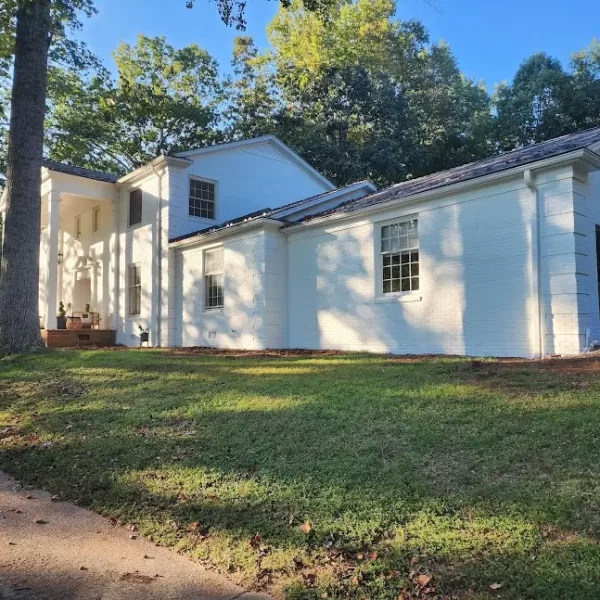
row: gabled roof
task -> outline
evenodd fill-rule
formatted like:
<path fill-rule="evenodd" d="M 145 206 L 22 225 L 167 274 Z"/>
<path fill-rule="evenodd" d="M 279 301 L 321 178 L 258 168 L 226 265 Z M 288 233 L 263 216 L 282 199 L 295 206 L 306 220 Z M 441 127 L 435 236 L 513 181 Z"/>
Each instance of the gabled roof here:
<path fill-rule="evenodd" d="M 172 156 L 183 158 L 191 158 L 217 152 L 227 151 L 235 149 L 248 149 L 252 146 L 256 146 L 266 143 L 272 144 L 276 149 L 307 172 L 314 178 L 331 190 L 335 190 L 335 185 L 319 172 L 300 156 L 275 136 L 271 135 L 265 135 L 260 137 L 214 145 L 177 153 Z"/>
<path fill-rule="evenodd" d="M 591 152 L 600 148 L 600 127 L 581 132 L 569 134 L 547 141 L 515 150 L 409 181 L 402 182 L 356 200 L 351 200 L 333 208 L 306 216 L 286 226 L 291 226 L 330 216 L 354 212 L 367 208 L 404 199 L 425 192 L 480 178 L 572 152 L 585 149 Z"/>
<path fill-rule="evenodd" d="M 109 183 L 115 183 L 121 176 L 117 175 L 70 165 L 48 159 L 43 159 L 43 167 L 55 172 L 63 173 Z"/>
<path fill-rule="evenodd" d="M 261 219 L 265 219 L 278 220 L 285 224 L 288 214 L 290 217 L 295 212 L 306 209 L 327 201 L 338 196 L 342 196 L 353 191 L 363 189 L 371 191 L 375 190 L 376 186 L 369 181 L 364 181 L 354 183 L 344 187 L 280 206 L 276 208 L 264 208 L 241 216 L 231 220 L 180 236 L 170 239 L 169 242 L 174 243 L 212 233 L 223 231 L 237 225 L 244 224 Z"/>

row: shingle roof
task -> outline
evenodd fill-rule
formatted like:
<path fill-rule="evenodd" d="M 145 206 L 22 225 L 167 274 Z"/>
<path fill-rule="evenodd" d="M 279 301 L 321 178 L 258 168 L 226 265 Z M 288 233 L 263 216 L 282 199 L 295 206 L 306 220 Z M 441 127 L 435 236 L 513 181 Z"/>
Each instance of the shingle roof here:
<path fill-rule="evenodd" d="M 581 132 L 569 134 L 544 142 L 508 152 L 430 175 L 396 184 L 358 199 L 345 202 L 336 207 L 318 213 L 310 214 L 285 226 L 290 226 L 330 215 L 354 212 L 372 206 L 406 198 L 424 192 L 489 175 L 577 150 L 586 148 L 600 141 L 600 127 Z"/>
<path fill-rule="evenodd" d="M 318 200 L 325 200 L 333 194 L 343 192 L 348 186 L 336 189 L 286 204 L 275 208 L 264 208 L 241 216 L 234 219 L 180 236 L 170 239 L 169 242 L 176 242 L 209 233 L 225 229 L 238 224 L 262 218 L 278 219 L 278 214 L 290 209 L 300 207 Z M 365 184 L 370 183 L 365 180 L 351 185 L 354 186 L 364 183 Z M 285 221 L 282 217 L 280 220 Z"/>
<path fill-rule="evenodd" d="M 122 176 L 103 172 L 74 166 L 44 158 L 43 162 L 43 166 L 53 171 L 77 176 L 104 182 L 114 183 Z"/>

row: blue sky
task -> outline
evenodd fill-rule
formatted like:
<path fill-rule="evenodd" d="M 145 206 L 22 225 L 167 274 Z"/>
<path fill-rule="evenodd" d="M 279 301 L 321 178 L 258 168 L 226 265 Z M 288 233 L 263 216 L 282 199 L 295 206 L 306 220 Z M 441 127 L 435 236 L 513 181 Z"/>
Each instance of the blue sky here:
<path fill-rule="evenodd" d="M 534 52 L 545 51 L 566 63 L 571 53 L 588 45 L 595 36 L 600 38 L 600 2 L 596 0 L 497 0 L 436 0 L 436 9 L 426 0 L 404 0 L 398 3 L 398 17 L 402 19 L 417 18 L 427 26 L 433 41 L 444 40 L 449 43 L 459 62 L 460 68 L 467 76 L 485 80 L 489 86 L 512 77 L 522 60 Z M 194 42 L 206 49 L 218 60 L 224 70 L 228 70 L 236 29 L 226 28 L 219 20 L 215 4 L 209 0 L 197 0 L 194 10 L 185 9 L 185 0 L 95 0 L 99 14 L 86 22 L 80 36 L 112 68 L 110 53 L 121 41 L 134 42 L 138 32 L 152 36 L 163 35 L 176 47 Z M 247 0 L 248 34 L 252 35 L 259 47 L 267 47 L 266 26 L 276 12 L 278 4 L 277 0 Z"/>

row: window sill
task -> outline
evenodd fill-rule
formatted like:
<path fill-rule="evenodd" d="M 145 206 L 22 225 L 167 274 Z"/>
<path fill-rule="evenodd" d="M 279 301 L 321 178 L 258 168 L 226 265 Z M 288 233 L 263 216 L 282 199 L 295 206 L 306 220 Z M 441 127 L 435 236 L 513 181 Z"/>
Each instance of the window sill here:
<path fill-rule="evenodd" d="M 222 307 L 218 307 L 220 308 L 205 308 L 204 311 L 205 313 L 210 314 L 223 314 L 224 312 L 224 308 Z"/>
<path fill-rule="evenodd" d="M 210 223 L 212 224 L 217 222 L 216 218 L 210 219 L 212 218 L 205 217 L 201 217 L 193 215 L 188 214 L 188 218 L 196 221 L 200 221 Z"/>
<path fill-rule="evenodd" d="M 375 300 L 376 303 L 399 302 L 419 302 L 423 300 L 422 295 L 418 292 L 405 292 L 403 293 L 391 294 L 383 296 L 377 297 Z"/>
<path fill-rule="evenodd" d="M 141 228 L 143 225 L 143 223 L 142 222 L 132 225 L 127 225 L 126 231 L 132 231 Z"/>

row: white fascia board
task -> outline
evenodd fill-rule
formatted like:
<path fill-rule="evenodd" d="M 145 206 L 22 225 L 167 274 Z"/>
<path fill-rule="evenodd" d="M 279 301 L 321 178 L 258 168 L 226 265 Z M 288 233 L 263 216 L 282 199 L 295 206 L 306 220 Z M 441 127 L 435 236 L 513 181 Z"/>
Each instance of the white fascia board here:
<path fill-rule="evenodd" d="M 192 163 L 189 159 L 163 155 L 156 158 L 149 163 L 138 168 L 120 178 L 116 183 L 118 187 L 126 185 L 132 185 L 149 176 L 156 173 L 157 170 L 165 169 L 169 166 L 177 168 L 186 168 Z"/>
<path fill-rule="evenodd" d="M 343 213 L 334 213 L 282 228 L 283 233 L 292 232 L 330 222 L 353 218 L 360 215 L 379 212 L 395 205 L 402 206 L 416 204 L 447 195 L 482 186 L 521 175 L 526 171 L 534 172 L 562 165 L 572 164 L 578 162 L 584 166 L 588 171 L 600 169 L 600 156 L 585 148 L 509 169 L 495 173 L 425 191 L 399 199 L 392 199 L 354 211 Z"/>
<path fill-rule="evenodd" d="M 193 235 L 181 240 L 169 242 L 169 247 L 176 248 L 190 247 L 196 245 L 200 245 L 209 241 L 210 243 L 223 239 L 241 232 L 257 228 L 266 228 L 279 230 L 282 224 L 280 221 L 267 218 L 258 218 L 251 220 L 234 224 L 230 226 L 203 233 L 199 235 Z"/>
<path fill-rule="evenodd" d="M 365 196 L 369 193 L 376 192 L 378 188 L 371 181 L 361 181 L 319 196 L 312 201 L 299 204 L 293 207 L 279 211 L 275 208 L 273 212 L 277 215 L 277 218 L 284 218 L 294 214 L 330 201 L 337 198 L 343 198 L 344 196 L 364 188 L 366 192 Z"/>

